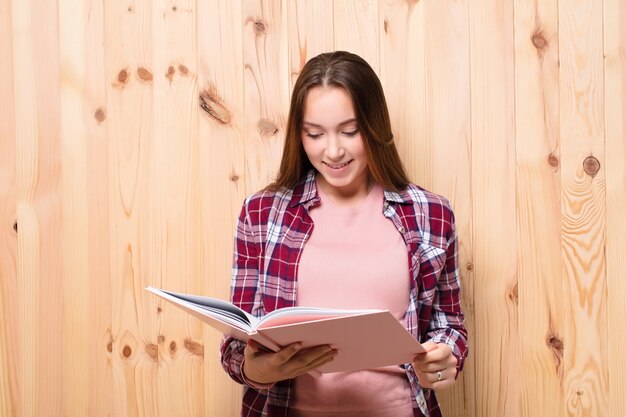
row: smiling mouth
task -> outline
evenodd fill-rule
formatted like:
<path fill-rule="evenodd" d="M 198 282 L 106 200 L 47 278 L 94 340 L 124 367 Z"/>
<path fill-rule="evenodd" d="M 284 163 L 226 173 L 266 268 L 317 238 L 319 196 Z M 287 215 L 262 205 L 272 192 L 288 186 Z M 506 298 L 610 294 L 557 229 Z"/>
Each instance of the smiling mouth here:
<path fill-rule="evenodd" d="M 344 163 L 338 164 L 333 164 L 325 162 L 323 162 L 325 165 L 332 169 L 338 170 L 348 165 L 353 161 L 351 160 L 349 161 Z"/>

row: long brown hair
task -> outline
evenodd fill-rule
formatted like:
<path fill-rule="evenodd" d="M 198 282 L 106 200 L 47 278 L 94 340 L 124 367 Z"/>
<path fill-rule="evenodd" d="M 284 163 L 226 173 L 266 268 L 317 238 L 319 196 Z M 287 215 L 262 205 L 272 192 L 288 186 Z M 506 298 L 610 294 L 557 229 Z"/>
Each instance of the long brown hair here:
<path fill-rule="evenodd" d="M 343 51 L 318 54 L 305 64 L 295 84 L 291 100 L 282 159 L 276 180 L 267 187 L 272 190 L 277 190 L 283 187 L 292 188 L 303 179 L 312 166 L 302 146 L 302 124 L 305 105 L 308 94 L 312 88 L 330 86 L 343 88 L 351 97 L 367 157 L 369 171 L 372 178 L 386 189 L 399 192 L 405 189 L 409 182 L 407 175 L 394 143 L 389 114 L 381 83 L 375 72 L 366 61 L 357 55 Z"/>

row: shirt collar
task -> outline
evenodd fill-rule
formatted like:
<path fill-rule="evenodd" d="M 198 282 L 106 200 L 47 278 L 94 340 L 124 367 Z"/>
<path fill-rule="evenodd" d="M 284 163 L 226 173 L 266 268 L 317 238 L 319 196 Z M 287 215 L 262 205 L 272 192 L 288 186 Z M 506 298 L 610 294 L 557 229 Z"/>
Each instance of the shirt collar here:
<path fill-rule="evenodd" d="M 314 202 L 318 197 L 315 176 L 316 178 L 316 171 L 312 169 L 307 174 L 304 180 L 297 184 L 294 188 L 291 200 L 288 206 L 293 207 L 299 204 L 305 204 L 309 202 Z M 384 198 L 386 202 L 390 202 L 402 204 L 413 204 L 413 200 L 407 188 L 401 192 L 396 192 L 385 189 L 384 192 Z"/>
<path fill-rule="evenodd" d="M 299 204 L 305 204 L 314 200 L 318 198 L 315 177 L 316 171 L 312 169 L 307 174 L 304 180 L 297 184 L 294 188 L 291 200 L 288 206 L 293 207 Z"/>

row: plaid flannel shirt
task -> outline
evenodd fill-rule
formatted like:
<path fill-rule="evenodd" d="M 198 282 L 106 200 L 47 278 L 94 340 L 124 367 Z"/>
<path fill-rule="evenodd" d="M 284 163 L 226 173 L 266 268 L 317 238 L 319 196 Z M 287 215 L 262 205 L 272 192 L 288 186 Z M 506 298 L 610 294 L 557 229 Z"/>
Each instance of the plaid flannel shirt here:
<path fill-rule="evenodd" d="M 401 194 L 385 190 L 382 214 L 393 222 L 407 245 L 409 267 L 411 278 L 410 302 L 404 320 L 405 328 L 418 340 L 449 344 L 458 360 L 458 371 L 462 370 L 467 351 L 467 336 L 460 301 L 457 242 L 453 213 L 447 200 L 411 183 Z M 294 306 L 296 299 L 298 265 L 304 246 L 314 227 L 307 210 L 319 203 L 315 181 L 315 171 L 310 171 L 305 180 L 292 189 L 275 192 L 264 190 L 246 198 L 236 228 L 231 297 L 233 303 L 255 316 L 260 317 L 278 308 Z M 234 380 L 244 385 L 242 417 L 286 417 L 292 393 L 292 380 L 280 381 L 268 389 L 260 389 L 249 386 L 242 375 L 243 351 L 246 343 L 224 336 L 221 348 L 222 366 Z M 404 365 L 411 388 L 415 416 L 441 417 L 437 399 L 431 390 L 421 388 L 411 364 Z"/>

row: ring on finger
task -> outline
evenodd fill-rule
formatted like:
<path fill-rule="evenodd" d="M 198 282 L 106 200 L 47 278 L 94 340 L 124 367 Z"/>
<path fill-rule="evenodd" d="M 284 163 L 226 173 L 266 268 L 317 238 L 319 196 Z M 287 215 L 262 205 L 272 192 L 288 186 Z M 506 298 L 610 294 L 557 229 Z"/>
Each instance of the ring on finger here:
<path fill-rule="evenodd" d="M 437 382 L 441 381 L 442 379 L 442 374 L 441 370 L 440 370 L 436 372 Z"/>

